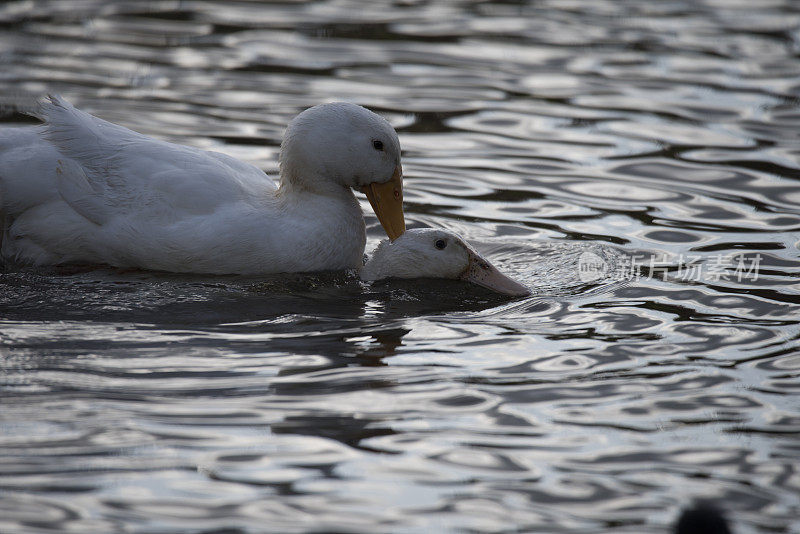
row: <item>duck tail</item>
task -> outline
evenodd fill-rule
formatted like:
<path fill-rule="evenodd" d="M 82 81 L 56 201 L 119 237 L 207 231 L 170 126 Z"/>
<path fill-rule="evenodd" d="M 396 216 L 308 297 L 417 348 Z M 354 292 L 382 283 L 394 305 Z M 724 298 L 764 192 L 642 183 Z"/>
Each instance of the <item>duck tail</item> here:
<path fill-rule="evenodd" d="M 16 113 L 32 116 L 41 120 L 41 109 L 46 97 L 44 95 L 22 92 L 13 92 L 0 95 L 0 116 L 10 115 Z"/>
<path fill-rule="evenodd" d="M 0 116 L 9 115 L 16 113 L 31 116 L 44 122 L 48 122 L 58 113 L 77 111 L 71 104 L 58 94 L 49 94 L 45 95 L 21 92 L 0 95 Z"/>

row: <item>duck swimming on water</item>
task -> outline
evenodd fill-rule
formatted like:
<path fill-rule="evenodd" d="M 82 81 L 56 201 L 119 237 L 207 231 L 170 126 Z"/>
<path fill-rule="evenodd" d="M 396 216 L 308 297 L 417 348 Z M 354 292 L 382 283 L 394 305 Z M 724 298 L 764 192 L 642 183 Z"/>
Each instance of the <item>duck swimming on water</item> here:
<path fill-rule="evenodd" d="M 393 241 L 388 240 L 381 241 L 360 272 L 361 280 L 372 281 L 387 278 L 437 278 L 462 280 L 480 285 L 502 294 L 519 297 L 531 295 L 531 290 L 503 274 L 479 254 L 460 237 L 446 230 L 426 228 L 409 230 Z"/>
<path fill-rule="evenodd" d="M 191 273 L 224 274 L 259 274 L 360 268 L 366 239 L 364 220 L 353 190 L 364 190 L 389 238 L 397 239 L 405 230 L 402 202 L 402 172 L 398 135 L 386 120 L 360 106 L 341 102 L 318 105 L 302 112 L 288 124 L 280 150 L 280 179 L 277 185 L 261 169 L 222 154 L 156 140 L 80 111 L 60 97 L 50 96 L 33 114 L 43 121 L 42 125 L 0 130 L 0 261 L 37 265 L 84 263 Z"/>

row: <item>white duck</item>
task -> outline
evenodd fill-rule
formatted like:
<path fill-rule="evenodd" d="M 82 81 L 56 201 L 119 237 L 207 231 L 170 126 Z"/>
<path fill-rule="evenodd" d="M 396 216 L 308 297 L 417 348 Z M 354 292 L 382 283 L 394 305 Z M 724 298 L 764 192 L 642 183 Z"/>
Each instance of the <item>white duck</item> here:
<path fill-rule="evenodd" d="M 279 187 L 258 168 L 222 154 L 155 140 L 78 110 L 59 97 L 51 97 L 35 112 L 44 125 L 0 130 L 0 259 L 39 265 L 70 263 L 95 263 L 178 272 L 251 274 L 356 268 L 362 264 L 365 241 L 365 223 L 352 189 L 363 189 L 389 237 L 395 239 L 405 230 L 402 206 L 402 173 L 398 136 L 386 120 L 360 106 L 347 103 L 322 104 L 300 113 L 288 126 L 281 146 Z"/>
<path fill-rule="evenodd" d="M 449 231 L 429 228 L 425 229 L 410 229 L 393 241 L 387 240 L 381 241 L 360 272 L 361 280 L 372 281 L 387 278 L 435 278 L 456 279 L 471 282 L 510 296 L 526 296 L 532 294 L 529 289 L 500 272 L 457 235 Z"/>

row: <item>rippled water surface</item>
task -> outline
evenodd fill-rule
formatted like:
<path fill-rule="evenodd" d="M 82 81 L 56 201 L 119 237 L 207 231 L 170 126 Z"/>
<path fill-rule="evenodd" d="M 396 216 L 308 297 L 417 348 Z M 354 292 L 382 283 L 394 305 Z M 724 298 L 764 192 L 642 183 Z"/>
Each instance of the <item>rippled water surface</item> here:
<path fill-rule="evenodd" d="M 231 154 L 276 175 L 279 140 L 287 120 L 307 106 L 336 99 L 353 100 L 382 114 L 396 126 L 403 146 L 408 224 L 456 230 L 504 270 L 534 289 L 532 298 L 510 301 L 456 282 L 412 281 L 363 284 L 351 273 L 240 278 L 191 276 L 85 268 L 34 271 L 8 267 L 0 273 L 0 520 L 1 532 L 455 532 L 666 533 L 681 507 L 694 498 L 711 498 L 727 509 L 738 533 L 798 533 L 800 512 L 800 327 L 800 7 L 783 1 L 348 2 L 281 3 L 188 1 L 114 2 L 74 1 L 0 3 L 0 95 L 7 104 L 22 94 L 58 92 L 86 111 L 153 136 Z M 363 197 L 371 250 L 383 234 Z M 1 125 L 13 127 L 36 122 L 8 108 Z"/>

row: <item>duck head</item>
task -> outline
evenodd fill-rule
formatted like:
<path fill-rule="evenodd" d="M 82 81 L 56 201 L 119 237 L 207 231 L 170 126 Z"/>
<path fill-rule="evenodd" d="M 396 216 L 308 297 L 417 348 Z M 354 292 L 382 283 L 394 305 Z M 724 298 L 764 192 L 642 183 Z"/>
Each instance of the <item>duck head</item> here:
<path fill-rule="evenodd" d="M 319 193 L 334 192 L 344 186 L 365 192 L 380 222 L 390 239 L 395 240 L 406 230 L 402 205 L 402 169 L 400 159 L 400 145 L 396 132 L 388 122 L 378 115 L 358 105 L 342 102 L 334 102 L 309 108 L 295 117 L 288 126 L 281 146 L 280 167 L 282 186 L 287 183 L 292 187 Z"/>
<path fill-rule="evenodd" d="M 494 266 L 482 257 L 460 237 L 448 231 L 437 229 L 410 229 L 393 241 L 385 240 L 380 243 L 360 272 L 361 280 L 370 281 L 386 278 L 441 278 L 462 280 L 474 283 L 509 296 L 526 296 L 531 294 L 529 289 L 498 271 Z"/>

